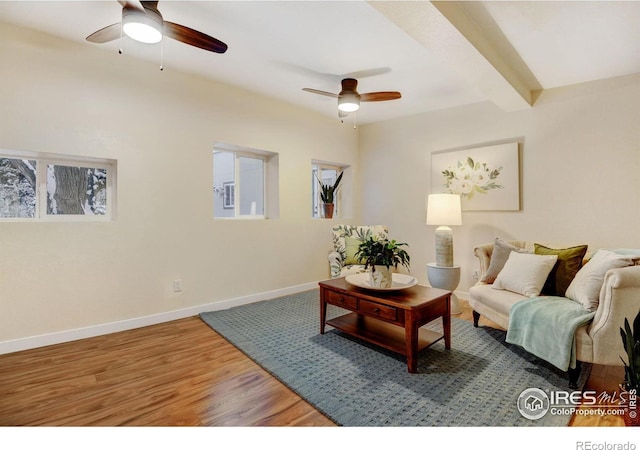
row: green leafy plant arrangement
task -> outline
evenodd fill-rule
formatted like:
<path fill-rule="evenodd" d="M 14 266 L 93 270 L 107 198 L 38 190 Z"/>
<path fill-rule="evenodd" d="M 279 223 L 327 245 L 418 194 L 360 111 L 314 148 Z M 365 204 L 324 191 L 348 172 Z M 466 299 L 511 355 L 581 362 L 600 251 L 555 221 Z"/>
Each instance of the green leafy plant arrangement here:
<path fill-rule="evenodd" d="M 333 185 L 329 184 L 323 184 L 316 174 L 316 177 L 319 183 L 321 190 L 321 194 L 320 192 L 322 202 L 330 204 L 334 202 L 334 195 L 339 186 L 344 172 L 341 172 L 338 176 L 334 184 Z"/>
<path fill-rule="evenodd" d="M 640 390 L 640 310 L 633 321 L 633 329 L 626 317 L 624 323 L 624 328 L 620 327 L 620 332 L 624 348 L 628 359 L 628 363 L 620 356 L 625 368 L 625 377 L 624 384 L 627 390 L 632 389 Z"/>
<path fill-rule="evenodd" d="M 400 247 L 409 245 L 405 243 L 399 243 L 395 240 L 382 239 L 378 239 L 372 236 L 361 243 L 358 250 L 355 254 L 355 258 L 363 262 L 365 270 L 369 267 L 375 270 L 374 265 L 382 265 L 388 268 L 392 266 L 396 268 L 400 265 L 410 269 L 410 257 L 408 253 Z"/>

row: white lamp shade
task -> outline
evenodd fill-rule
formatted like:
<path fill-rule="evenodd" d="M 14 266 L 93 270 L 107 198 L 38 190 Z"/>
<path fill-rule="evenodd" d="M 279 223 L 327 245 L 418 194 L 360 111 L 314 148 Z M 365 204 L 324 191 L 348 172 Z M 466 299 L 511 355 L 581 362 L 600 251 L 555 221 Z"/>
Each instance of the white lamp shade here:
<path fill-rule="evenodd" d="M 462 225 L 461 214 L 461 205 L 460 196 L 456 194 L 432 194 L 428 195 L 426 225 L 445 225 L 449 226 Z"/>

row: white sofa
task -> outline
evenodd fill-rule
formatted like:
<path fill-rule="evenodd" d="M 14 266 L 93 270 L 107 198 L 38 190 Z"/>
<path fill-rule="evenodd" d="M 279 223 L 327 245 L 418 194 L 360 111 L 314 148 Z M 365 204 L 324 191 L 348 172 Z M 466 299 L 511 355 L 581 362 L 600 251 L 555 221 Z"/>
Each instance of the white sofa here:
<path fill-rule="evenodd" d="M 578 328 L 575 334 L 576 350 L 575 354 L 577 361 L 606 365 L 623 365 L 620 356 L 624 355 L 620 333 L 620 328 L 627 317 L 631 322 L 640 309 L 640 251 L 617 251 L 629 257 L 630 263 L 624 267 L 610 268 L 604 276 L 592 322 Z M 478 327 L 479 316 L 483 316 L 506 330 L 509 326 L 510 311 L 512 306 L 528 297 L 519 293 L 504 289 L 497 289 L 488 281 L 480 281 L 469 289 L 469 304 L 473 310 L 474 326 Z M 494 245 L 499 244 L 495 242 L 476 246 L 473 251 L 479 261 L 480 273 L 480 280 L 486 278 L 491 262 Z M 519 251 L 533 253 L 534 243 L 521 241 L 508 241 L 507 244 L 519 249 L 525 249 Z M 569 371 L 571 384 L 575 385 L 580 370 L 579 363 L 577 368 Z M 586 264 L 579 269 L 586 269 Z M 574 282 L 573 291 L 577 287 Z"/>

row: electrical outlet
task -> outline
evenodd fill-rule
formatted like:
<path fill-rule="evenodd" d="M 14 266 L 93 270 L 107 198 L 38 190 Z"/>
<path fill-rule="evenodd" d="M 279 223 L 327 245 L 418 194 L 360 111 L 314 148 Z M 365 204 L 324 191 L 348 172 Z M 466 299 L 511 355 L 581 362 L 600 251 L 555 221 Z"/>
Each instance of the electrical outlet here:
<path fill-rule="evenodd" d="M 182 292 L 182 281 L 181 279 L 177 279 L 173 281 L 173 290 L 175 293 L 180 292 Z"/>
<path fill-rule="evenodd" d="M 472 279 L 477 282 L 479 279 L 479 274 L 478 270 L 474 270 L 472 275 Z"/>

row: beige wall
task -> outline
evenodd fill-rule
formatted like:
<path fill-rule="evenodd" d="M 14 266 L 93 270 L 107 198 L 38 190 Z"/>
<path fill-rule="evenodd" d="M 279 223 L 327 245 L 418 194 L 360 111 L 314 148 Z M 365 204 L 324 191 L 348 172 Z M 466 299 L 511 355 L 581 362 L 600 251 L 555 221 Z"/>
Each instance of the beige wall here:
<path fill-rule="evenodd" d="M 312 158 L 356 165 L 358 134 L 348 125 L 252 93 L 172 70 L 159 71 L 157 64 L 139 61 L 85 45 L 75 44 L 8 26 L 0 26 L 0 148 L 111 158 L 118 160 L 118 219 L 108 223 L 0 223 L 0 342 L 142 317 L 316 282 L 330 275 L 326 255 L 331 245 L 330 227 L 336 220 L 311 219 L 310 169 Z M 212 146 L 217 141 L 279 153 L 280 195 L 279 219 L 262 221 L 214 221 L 212 210 Z M 171 285 L 175 278 L 182 278 L 183 292 L 175 295 Z M 357 169 L 352 174 L 357 183 Z"/>
<path fill-rule="evenodd" d="M 505 114 L 489 103 L 479 104 L 360 127 L 363 222 L 390 225 L 391 237 L 409 242 L 412 261 L 412 271 L 420 281 L 427 282 L 425 263 L 435 261 L 434 227 L 425 225 L 425 196 L 431 191 L 430 162 L 431 152 L 512 140 L 522 142 L 521 166 L 522 208 L 520 212 L 463 212 L 463 226 L 454 228 L 454 260 L 463 268 L 459 290 L 464 293 L 472 283 L 472 272 L 479 266 L 471 251 L 474 245 L 491 241 L 496 238 L 529 240 L 549 245 L 569 246 L 587 243 L 592 251 L 602 247 L 640 247 L 640 76 L 631 76 L 549 91 L 542 94 L 533 109 Z"/>
<path fill-rule="evenodd" d="M 589 244 L 592 251 L 600 247 L 640 247 L 640 126 L 640 78 L 634 76 L 546 92 L 531 110 L 505 114 L 490 104 L 480 104 L 359 127 L 358 132 L 333 120 L 251 93 L 172 70 L 159 71 L 155 65 L 0 24 L 0 148 L 113 158 L 118 160 L 118 220 L 108 223 L 0 223 L 0 345 L 17 340 L 169 313 L 309 284 L 328 276 L 326 253 L 330 245 L 329 227 L 334 221 L 310 219 L 309 169 L 312 158 L 351 165 L 354 185 L 352 223 L 383 223 L 390 226 L 392 237 L 409 242 L 414 276 L 426 283 L 425 263 L 434 260 L 433 228 L 425 225 L 425 196 L 430 190 L 430 154 L 434 151 L 513 140 L 522 142 L 522 210 L 518 212 L 465 212 L 462 227 L 455 227 L 455 260 L 463 269 L 460 291 L 467 291 L 476 264 L 470 248 L 495 237 L 528 239 L 551 245 Z M 212 144 L 218 141 L 277 152 L 280 166 L 280 219 L 264 221 L 214 221 L 212 217 Z M 175 295 L 170 286 L 175 278 L 183 279 L 183 292 Z"/>

